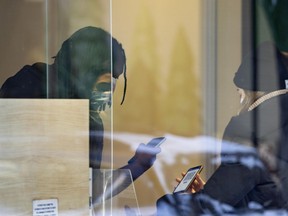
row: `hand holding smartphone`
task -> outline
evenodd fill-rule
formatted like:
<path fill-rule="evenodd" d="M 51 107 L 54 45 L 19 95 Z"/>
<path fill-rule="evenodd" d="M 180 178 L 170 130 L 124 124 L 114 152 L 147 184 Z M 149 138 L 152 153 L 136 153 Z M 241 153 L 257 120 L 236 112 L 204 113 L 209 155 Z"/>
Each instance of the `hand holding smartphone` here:
<path fill-rule="evenodd" d="M 140 145 L 137 150 L 136 153 L 137 154 L 138 151 L 138 155 L 140 151 L 141 153 L 140 149 L 142 149 L 143 153 L 147 152 L 154 152 L 154 150 L 150 148 L 152 148 L 158 147 L 167 139 L 164 137 L 158 137 L 151 139 L 147 144 L 142 146 Z M 136 159 L 136 155 L 134 156 L 128 161 L 128 165 L 129 164 L 133 163 Z M 153 157 L 153 153 L 151 154 Z"/>
<path fill-rule="evenodd" d="M 179 183 L 175 188 L 173 192 L 173 193 L 177 193 L 186 192 L 189 188 L 195 179 L 197 174 L 201 172 L 203 168 L 203 166 L 201 165 L 199 166 L 198 166 L 191 168 L 187 171 L 185 175 Z"/>

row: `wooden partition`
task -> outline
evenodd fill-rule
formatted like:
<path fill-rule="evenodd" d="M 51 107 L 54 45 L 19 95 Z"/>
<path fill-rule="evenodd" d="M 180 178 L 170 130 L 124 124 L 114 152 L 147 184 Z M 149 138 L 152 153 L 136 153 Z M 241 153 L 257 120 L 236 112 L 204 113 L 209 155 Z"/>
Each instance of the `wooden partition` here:
<path fill-rule="evenodd" d="M 89 216 L 89 123 L 88 100 L 20 99 L 0 99 L 0 211 L 0 215 L 45 215 L 43 212 L 47 211 L 49 215 L 57 211 L 57 215 L 84 215 Z M 46 209 L 51 209 L 50 214 Z M 33 202 L 36 207 L 33 210 Z"/>

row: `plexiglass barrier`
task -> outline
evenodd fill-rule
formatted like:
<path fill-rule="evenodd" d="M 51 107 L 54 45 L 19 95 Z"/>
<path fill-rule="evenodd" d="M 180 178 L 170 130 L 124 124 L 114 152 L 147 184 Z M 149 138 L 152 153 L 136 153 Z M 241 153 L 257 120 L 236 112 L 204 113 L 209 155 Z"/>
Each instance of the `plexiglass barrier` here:
<path fill-rule="evenodd" d="M 101 169 L 99 170 L 93 170 L 92 179 L 92 191 L 93 196 L 92 201 L 92 216 L 113 215 L 124 215 L 122 216 L 130 215 L 141 216 L 138 204 L 137 197 L 135 189 L 130 170 L 124 170 L 126 169 L 118 170 Z"/>
<path fill-rule="evenodd" d="M 115 214 L 125 211 L 125 204 L 120 204 L 123 196 L 127 198 L 126 214 L 129 210 L 138 214 L 137 202 L 142 215 L 154 215 L 157 211 L 157 201 L 166 194 L 171 194 L 183 172 L 194 166 L 203 165 L 203 170 L 200 175 L 209 189 L 209 181 L 222 162 L 225 166 L 232 161 L 236 163 L 239 158 L 223 154 L 223 147 L 228 147 L 221 142 L 228 137 L 235 143 L 243 145 L 248 143 L 264 157 L 264 163 L 269 184 L 286 196 L 286 148 L 284 144 L 286 140 L 286 96 L 288 85 L 287 68 L 287 0 L 198 0 L 188 1 L 170 0 L 168 5 L 166 1 L 128 0 L 115 1 L 99 0 L 27 0 L 19 1 L 1 0 L 0 5 L 1 44 L 0 65 L 1 99 L 64 99 L 89 100 L 87 115 L 89 119 L 89 153 L 87 157 L 87 170 L 93 167 L 96 180 L 92 184 L 97 196 L 93 198 L 95 214 Z M 264 192 L 254 200 L 255 187 L 244 196 L 247 202 L 226 200 L 224 195 L 213 197 L 217 204 L 222 203 L 227 211 L 227 204 L 233 207 L 265 211 L 272 207 L 281 211 L 284 205 L 275 206 L 275 201 L 264 197 L 273 195 L 275 191 Z M 167 138 L 154 155 L 151 161 L 144 159 L 148 155 L 139 154 L 151 139 L 160 136 Z M 2 160 L 0 178 L 9 178 L 11 169 L 17 173 L 18 169 Z M 63 123 L 44 115 L 52 121 L 50 128 L 56 128 Z M 134 156 L 144 166 L 135 168 L 131 161 Z M 131 175 L 117 173 L 132 165 Z M 124 191 L 113 187 L 119 183 L 129 185 Z M 32 134 L 22 144 L 40 139 Z M 251 158 L 246 151 L 241 159 L 248 163 Z M 225 190 L 231 182 L 224 172 Z M 64 118 L 73 109 L 65 108 L 62 113 Z M 7 142 L 12 137 L 2 135 L 1 142 Z M 82 157 L 75 154 L 72 160 L 77 161 Z M 65 140 L 61 140 L 58 147 L 65 146 Z M 235 180 L 232 188 L 239 188 Z M 66 131 L 77 119 L 66 126 Z M 240 134 L 244 129 L 250 134 Z M 30 166 L 29 172 L 37 168 Z M 236 192 L 236 199 L 242 194 Z M 200 196 L 201 201 L 205 200 L 205 196 Z M 240 171 L 232 175 L 242 175 Z M 1 149 L 2 157 L 6 151 Z M 3 110 L 0 117 L 5 117 Z M 265 198 L 262 203 L 259 197 Z M 188 205 L 189 210 L 194 209 Z"/>

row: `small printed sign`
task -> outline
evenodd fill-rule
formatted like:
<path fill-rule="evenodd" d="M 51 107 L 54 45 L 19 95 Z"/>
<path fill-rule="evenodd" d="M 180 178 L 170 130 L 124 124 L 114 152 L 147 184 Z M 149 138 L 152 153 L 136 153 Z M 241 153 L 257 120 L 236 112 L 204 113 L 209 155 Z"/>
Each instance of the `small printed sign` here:
<path fill-rule="evenodd" d="M 33 200 L 33 216 L 58 216 L 58 200 L 56 199 L 49 199 L 45 200 Z"/>

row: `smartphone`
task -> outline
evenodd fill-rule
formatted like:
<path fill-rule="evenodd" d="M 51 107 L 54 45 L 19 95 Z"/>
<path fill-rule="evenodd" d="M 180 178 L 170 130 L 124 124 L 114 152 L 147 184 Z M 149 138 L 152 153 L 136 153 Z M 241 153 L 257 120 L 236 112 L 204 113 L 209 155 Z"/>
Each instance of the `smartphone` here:
<path fill-rule="evenodd" d="M 147 143 L 146 145 L 149 146 L 154 147 L 158 147 L 167 139 L 164 137 L 156 137 L 158 138 L 154 138 Z"/>
<path fill-rule="evenodd" d="M 204 166 L 200 165 L 189 169 L 188 170 L 185 175 L 176 187 L 173 192 L 174 193 L 186 192 L 190 186 L 193 182 L 198 172 L 199 174 L 202 171 L 203 167 Z"/>

